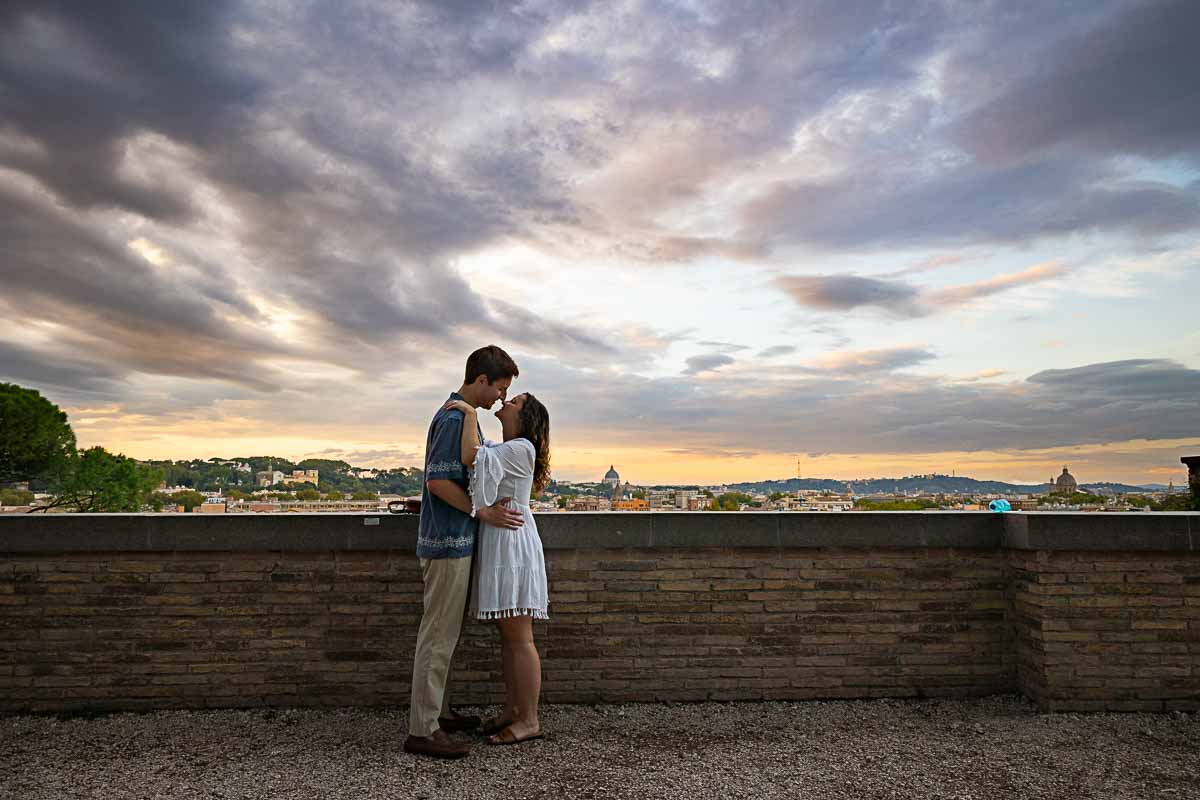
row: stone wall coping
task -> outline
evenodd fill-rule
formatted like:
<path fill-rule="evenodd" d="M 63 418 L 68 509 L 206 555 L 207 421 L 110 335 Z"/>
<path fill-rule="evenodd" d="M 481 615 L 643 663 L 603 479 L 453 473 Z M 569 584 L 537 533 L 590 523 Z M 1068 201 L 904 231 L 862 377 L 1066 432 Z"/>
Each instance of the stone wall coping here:
<path fill-rule="evenodd" d="M 1200 552 L 1200 512 L 1123 513 L 989 512 L 573 512 L 538 514 L 536 518 L 546 550 L 725 548 L 802 549 L 806 548 L 897 549 L 925 548 L 1002 549 L 1051 551 Z M 413 515 L 346 513 L 166 514 L 0 514 L 0 553 L 259 552 L 415 552 L 417 517 Z"/>

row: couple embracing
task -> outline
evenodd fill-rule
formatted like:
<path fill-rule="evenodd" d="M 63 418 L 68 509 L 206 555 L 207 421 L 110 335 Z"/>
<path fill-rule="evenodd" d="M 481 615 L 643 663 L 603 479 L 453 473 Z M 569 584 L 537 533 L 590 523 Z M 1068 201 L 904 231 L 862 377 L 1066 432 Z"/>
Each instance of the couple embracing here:
<path fill-rule="evenodd" d="M 548 588 L 541 542 L 529 503 L 531 494 L 543 490 L 549 480 L 549 416 L 544 406 L 529 392 L 508 398 L 511 383 L 519 374 L 516 364 L 500 347 L 490 346 L 474 351 L 467 360 L 463 384 L 435 415 L 428 432 L 417 550 L 424 585 L 422 618 L 416 643 L 406 752 L 446 758 L 467 756 L 470 747 L 446 734 L 481 728 L 480 718 L 460 715 L 450 709 L 447 685 L 451 660 L 460 635 L 469 596 L 471 618 L 495 622 L 501 637 L 505 701 L 501 714 L 481 725 L 489 744 L 515 744 L 542 737 L 537 713 L 541 679 L 540 659 L 533 640 L 532 619 L 547 619 Z M 495 414 L 502 426 L 503 442 L 486 441 L 478 424 L 477 409 L 490 410 L 498 400 L 502 404 Z"/>

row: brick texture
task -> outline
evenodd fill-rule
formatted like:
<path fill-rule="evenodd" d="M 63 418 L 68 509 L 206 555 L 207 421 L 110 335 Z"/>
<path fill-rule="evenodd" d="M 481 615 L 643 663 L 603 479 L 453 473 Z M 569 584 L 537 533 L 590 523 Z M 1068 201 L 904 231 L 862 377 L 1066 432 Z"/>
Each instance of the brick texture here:
<path fill-rule="evenodd" d="M 935 549 L 699 549 L 547 550 L 552 620 L 534 626 L 543 661 L 545 699 L 552 702 L 602 702 L 956 696 L 1023 690 L 1048 709 L 1194 709 L 1200 696 L 1200 556 Z M 415 637 L 421 611 L 421 585 L 415 556 L 387 552 L 303 554 L 167 553 L 13 555 L 0 562 L 0 711 L 336 705 L 407 705 Z M 455 659 L 454 702 L 496 701 L 500 696 L 498 637 L 489 625 L 471 622 Z"/>
<path fill-rule="evenodd" d="M 548 551 L 552 620 L 537 625 L 546 700 L 563 702 L 967 695 L 1014 689 L 1015 675 L 1005 611 L 1005 562 L 1002 554 L 944 551 L 713 551 Z M 7 710 L 407 704 L 413 645 L 421 611 L 421 585 L 415 557 L 383 553 L 316 555 L 141 553 L 7 559 L 0 568 L 0 708 Z M 470 623 L 455 660 L 455 701 L 476 702 L 499 699 L 498 638 L 488 624 Z"/>
<path fill-rule="evenodd" d="M 1200 554 L 1032 552 L 1018 551 L 1010 554 L 1012 615 L 1016 637 L 1018 673 L 1023 690 L 1047 710 L 1200 710 Z"/>

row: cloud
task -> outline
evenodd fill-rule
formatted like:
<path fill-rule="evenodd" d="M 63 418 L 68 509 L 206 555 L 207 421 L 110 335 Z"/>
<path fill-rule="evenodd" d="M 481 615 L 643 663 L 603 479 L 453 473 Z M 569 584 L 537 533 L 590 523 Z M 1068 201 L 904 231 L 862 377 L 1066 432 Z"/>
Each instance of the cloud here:
<path fill-rule="evenodd" d="M 896 317 L 923 317 L 940 311 L 959 307 L 979 298 L 990 297 L 1005 291 L 1061 277 L 1069 271 L 1065 264 L 1056 261 L 1035 265 L 1019 272 L 1002 275 L 972 283 L 936 289 L 922 289 L 900 280 L 847 275 L 785 276 L 776 279 L 776 285 L 802 306 L 824 311 L 847 311 L 862 307 L 876 307 Z"/>
<path fill-rule="evenodd" d="M 1200 74 L 1200 53 L 1184 31 L 1195 31 L 1200 24 L 1200 7 L 1188 0 L 1127 5 L 1119 14 L 1088 31 L 1067 37 L 1044 50 L 1026 70 L 1030 73 L 953 125 L 954 140 L 978 158 L 988 161 L 1016 161 L 1057 147 L 1101 155 L 1126 154 L 1155 158 L 1200 155 L 1200 108 L 1195 100 L 1193 75 Z"/>
<path fill-rule="evenodd" d="M 972 162 L 928 171 L 899 162 L 872 173 L 852 171 L 824 181 L 801 180 L 778 183 L 743 209 L 744 233 L 771 241 L 777 246 L 804 244 L 832 250 L 860 250 L 888 245 L 919 246 L 959 246 L 986 243 L 1010 244 L 1098 231 L 1144 236 L 1163 235 L 1200 228 L 1200 201 L 1193 192 L 1169 183 L 1132 177 L 1097 163 L 1061 158 L 993 167 Z"/>
<path fill-rule="evenodd" d="M 904 283 L 850 275 L 826 275 L 822 276 L 787 276 L 777 279 L 777 284 L 800 305 L 821 310 L 840 311 L 866 306 L 883 307 L 899 315 L 918 316 L 922 313 L 917 303 L 919 290 Z"/>
<path fill-rule="evenodd" d="M 935 359 L 935 354 L 923 348 L 905 347 L 873 350 L 836 352 L 817 360 L 813 365 L 803 368 L 810 371 L 851 375 L 880 372 L 888 372 Z"/>
<path fill-rule="evenodd" d="M 546 368 L 555 388 L 541 394 L 560 425 L 568 426 L 575 441 L 601 437 L 607 444 L 669 449 L 686 437 L 689 447 L 715 447 L 763 453 L 825 452 L 832 453 L 924 453 L 958 451 L 1002 451 L 1099 444 L 1113 441 L 1179 439 L 1193 436 L 1200 413 L 1200 371 L 1168 359 L 1143 359 L 1093 364 L 1035 374 L 1024 380 L 965 383 L 939 376 L 877 371 L 844 374 L 807 372 L 790 379 L 715 374 L 699 384 L 684 377 L 665 379 L 613 380 L 598 389 L 584 378 Z M 588 396 L 586 410 L 570 400 L 576 396 Z M 914 363 L 924 358 L 913 352 L 906 359 Z"/>
<path fill-rule="evenodd" d="M 693 356 L 686 359 L 686 366 L 681 374 L 691 376 L 698 375 L 707 372 L 712 372 L 723 366 L 733 364 L 735 360 L 730 356 L 722 354 L 703 355 Z"/>
<path fill-rule="evenodd" d="M 998 276 L 977 282 L 928 291 L 924 295 L 924 302 L 937 307 L 956 307 L 982 297 L 989 297 L 1007 290 L 1065 276 L 1069 268 L 1061 262 L 1054 261 L 1033 266 L 1019 272 Z"/>
<path fill-rule="evenodd" d="M 737 352 L 750 349 L 749 346 L 719 341 L 705 340 L 696 343 L 701 346 L 717 348 L 727 352 Z"/>
<path fill-rule="evenodd" d="M 913 278 L 980 251 L 1131 237 L 1150 248 L 1200 227 L 1200 195 L 1170 158 L 1194 158 L 1197 111 L 1189 100 L 1196 56 L 1182 35 L 1197 13 L 1186 4 L 1032 4 L 1022 9 L 940 3 L 646 4 L 618 14 L 605 3 L 385 4 L 357 0 L 331 8 L 299 4 L 126 2 L 113 9 L 54 0 L 0 6 L 0 316 L 0 375 L 46 386 L 78 403 L 103 400 L 146 431 L 156 424 L 288 429 L 365 442 L 418 418 L 420 429 L 466 351 L 492 340 L 519 354 L 524 376 L 556 401 L 556 427 L 601 438 L 597 420 L 621 420 L 642 443 L 704 437 L 730 453 L 779 446 L 781 429 L 823 451 L 893 442 L 901 450 L 937 441 L 1074 440 L 1089 430 L 1123 432 L 1107 415 L 1105 387 L 1063 390 L 1060 377 L 974 384 L 903 372 L 928 360 L 922 347 L 868 350 L 813 360 L 801 369 L 736 370 L 727 328 L 696 334 L 689 281 L 681 278 L 670 319 L 630 319 L 635 306 L 596 309 L 601 324 L 560 314 L 534 279 L 518 288 L 538 304 L 495 298 L 488 280 L 469 282 L 457 264 L 514 244 L 587 284 L 607 277 L 591 266 L 636 259 L 648 269 L 711 270 L 730 285 L 817 253 L 825 275 L 788 276 L 775 285 L 803 308 L 833 313 L 875 308 L 895 317 L 925 317 L 1062 275 L 1052 264 L 946 288 L 922 287 Z M 1129 417 L 1155 434 L 1177 429 L 1190 400 L 1174 391 L 1181 364 L 1110 368 L 1115 381 L 1157 370 L 1170 377 L 1158 413 Z M 783 297 L 762 318 L 763 330 L 827 332 L 845 347 L 860 331 L 812 327 Z M 644 378 L 679 368 L 656 364 L 676 341 L 699 336 L 722 352 L 691 357 L 680 376 Z M 857 275 L 863 252 L 897 254 L 913 266 L 891 274 Z M 799 350 L 765 341 L 757 358 L 782 358 Z M 1057 410 L 1043 417 L 1020 404 L 1032 398 Z"/>

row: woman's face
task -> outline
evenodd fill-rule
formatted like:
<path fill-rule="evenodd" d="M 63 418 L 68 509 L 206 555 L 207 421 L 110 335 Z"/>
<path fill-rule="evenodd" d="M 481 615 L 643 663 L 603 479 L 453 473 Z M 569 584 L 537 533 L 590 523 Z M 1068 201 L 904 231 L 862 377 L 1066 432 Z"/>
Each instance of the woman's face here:
<path fill-rule="evenodd" d="M 525 402 L 525 395 L 521 394 L 514 397 L 510 400 L 506 400 L 495 414 L 496 417 L 501 420 L 502 424 L 511 424 L 515 427 Z"/>

